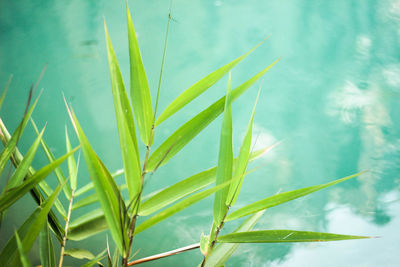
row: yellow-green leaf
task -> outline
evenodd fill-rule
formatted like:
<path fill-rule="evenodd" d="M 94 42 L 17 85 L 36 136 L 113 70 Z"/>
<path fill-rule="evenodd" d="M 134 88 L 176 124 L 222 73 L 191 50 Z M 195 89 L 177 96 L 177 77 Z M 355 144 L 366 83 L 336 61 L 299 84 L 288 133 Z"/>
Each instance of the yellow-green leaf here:
<path fill-rule="evenodd" d="M 237 182 L 231 184 L 228 195 L 226 201 L 226 206 L 233 206 L 236 201 L 240 191 L 246 171 L 250 156 L 251 152 L 252 130 L 255 111 L 256 105 L 259 97 L 260 89 L 256 101 L 254 105 L 249 123 L 247 128 L 246 133 L 241 146 L 237 162 L 236 168 L 235 168 L 233 177 L 241 177 Z"/>
<path fill-rule="evenodd" d="M 143 142 L 146 146 L 150 146 L 150 137 L 153 119 L 153 115 L 151 97 L 147 78 L 143 64 L 141 55 L 130 11 L 127 4 L 127 13 L 128 33 L 129 45 L 130 67 L 131 93 L 131 101 L 132 99 L 134 113 L 139 130 L 140 136 Z"/>
<path fill-rule="evenodd" d="M 49 228 L 47 224 L 45 224 L 40 233 L 39 236 L 40 257 L 41 261 L 42 267 L 54 267 L 56 264 L 55 257 L 54 248 L 50 233 Z"/>
<path fill-rule="evenodd" d="M 94 185 L 102 208 L 113 239 L 120 252 L 124 256 L 126 256 L 129 241 L 127 236 L 127 232 L 122 215 L 126 213 L 126 209 L 121 195 L 115 182 L 109 172 L 91 146 L 80 125 L 73 111 L 68 109 L 74 127 L 79 139 L 90 177 Z"/>
<path fill-rule="evenodd" d="M 305 231 L 283 230 L 263 230 L 259 231 L 253 231 L 237 233 L 228 234 L 223 236 L 218 237 L 217 241 L 225 243 L 276 243 L 299 242 L 317 242 L 336 241 L 342 240 L 363 239 L 371 237 L 363 236 L 345 235 L 328 233 L 314 232 Z"/>
<path fill-rule="evenodd" d="M 258 44 L 249 51 L 227 64 L 221 67 L 200 80 L 187 89 L 182 93 L 174 100 L 169 104 L 156 121 L 156 126 L 160 124 L 194 99 L 200 95 L 213 85 L 219 80 L 229 71 L 245 58 L 265 41 L 265 39 Z"/>
<path fill-rule="evenodd" d="M 233 160 L 232 143 L 232 119 L 231 96 L 231 77 L 229 73 L 228 87 L 226 97 L 223 120 L 222 121 L 218 161 L 216 177 L 216 184 L 217 186 L 232 179 L 232 164 Z M 213 210 L 213 221 L 218 227 L 223 220 L 228 209 L 226 203 L 227 198 L 229 190 L 229 186 L 215 193 L 214 203 Z"/>
<path fill-rule="evenodd" d="M 146 169 L 148 171 L 153 171 L 160 166 L 164 165 L 166 163 L 199 133 L 223 112 L 225 103 L 225 96 L 224 96 L 187 122 L 178 129 L 159 146 L 150 156 Z M 280 60 L 278 59 L 270 65 L 241 85 L 233 90 L 232 89 L 231 95 L 232 101 L 236 100 L 240 96 L 248 89 Z"/>
<path fill-rule="evenodd" d="M 77 173 L 78 171 L 76 162 L 73 154 L 67 159 L 68 164 L 69 176 L 71 188 L 72 191 L 75 191 L 77 187 Z M 67 130 L 67 128 L 65 128 L 66 148 L 68 153 L 69 152 L 72 150 Z"/>
<path fill-rule="evenodd" d="M 309 187 L 277 194 L 259 201 L 253 203 L 237 210 L 233 212 L 227 216 L 226 221 L 234 220 L 242 217 L 268 208 L 273 207 L 292 200 L 312 193 L 319 190 L 335 185 L 358 176 L 365 172 L 361 172 L 356 174 L 339 179 L 328 183 Z"/>
<path fill-rule="evenodd" d="M 125 177 L 129 192 L 130 200 L 136 199 L 141 191 L 141 171 L 138 147 L 136 136 L 136 132 L 131 108 L 125 88 L 120 70 L 107 29 L 105 24 L 105 30 L 107 45 L 107 49 L 111 82 L 116 117 L 123 162 L 124 165 Z M 134 100 L 135 105 L 138 100 Z"/>

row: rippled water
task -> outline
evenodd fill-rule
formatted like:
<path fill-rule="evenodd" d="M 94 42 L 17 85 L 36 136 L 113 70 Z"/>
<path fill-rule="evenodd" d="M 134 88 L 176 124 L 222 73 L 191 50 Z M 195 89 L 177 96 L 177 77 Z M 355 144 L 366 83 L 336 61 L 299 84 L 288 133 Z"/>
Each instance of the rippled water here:
<path fill-rule="evenodd" d="M 238 85 L 278 58 L 283 58 L 265 77 L 255 120 L 256 147 L 262 147 L 283 140 L 281 144 L 253 166 L 263 166 L 260 170 L 248 176 L 237 205 L 244 205 L 278 192 L 326 182 L 366 169 L 371 171 L 354 180 L 267 211 L 257 225 L 258 229 L 291 229 L 377 236 L 381 238 L 368 240 L 294 245 L 259 244 L 241 245 L 227 266 L 398 266 L 400 261 L 396 255 L 400 248 L 400 194 L 399 190 L 400 166 L 399 114 L 400 80 L 400 1 L 391 0 L 373 1 L 200 1 L 176 1 L 173 7 L 173 15 L 160 103 L 161 110 L 181 92 L 208 73 L 245 52 L 269 34 L 269 39 L 232 72 L 233 86 Z M 124 1 L 58 1 L 0 2 L 0 85 L 4 86 L 10 74 L 15 75 L 1 113 L 7 127 L 14 128 L 22 114 L 30 84 L 35 81 L 44 65 L 49 64 L 40 86 L 45 89 L 33 117 L 41 127 L 47 122 L 45 138 L 57 156 L 64 152 L 64 125 L 70 126 L 62 100 L 62 91 L 72 104 L 97 152 L 111 171 L 121 168 L 119 148 L 105 49 L 103 22 L 105 17 L 126 82 L 128 82 L 128 56 Z M 138 258 L 198 242 L 201 232 L 208 233 L 212 218 L 210 198 L 169 219 L 137 237 Z M 169 5 L 168 1 L 129 1 L 153 96 L 157 85 Z M 217 120 L 147 181 L 146 189 L 149 193 L 216 164 L 220 120 Z M 224 94 L 227 83 L 225 79 L 161 126 L 156 136 L 155 146 L 172 133 L 175 128 Z M 234 104 L 234 141 L 237 154 L 257 91 L 256 86 Z M 25 203 L 17 203 L 9 213 L 2 229 L 1 245 L 31 209 L 27 197 Z M 147 266 L 195 266 L 201 259 L 200 253 L 194 251 L 152 263 Z M 99 235 L 84 243 L 96 253 L 105 247 L 105 235 Z M 89 180 L 85 168 L 81 166 L 79 184 L 84 186 Z M 26 152 L 32 133 L 29 129 L 21 149 Z M 38 247 L 32 250 L 31 257 L 34 264 L 38 263 Z M 39 166 L 46 161 L 42 154 L 34 166 Z M 235 224 L 225 226 L 233 230 Z"/>

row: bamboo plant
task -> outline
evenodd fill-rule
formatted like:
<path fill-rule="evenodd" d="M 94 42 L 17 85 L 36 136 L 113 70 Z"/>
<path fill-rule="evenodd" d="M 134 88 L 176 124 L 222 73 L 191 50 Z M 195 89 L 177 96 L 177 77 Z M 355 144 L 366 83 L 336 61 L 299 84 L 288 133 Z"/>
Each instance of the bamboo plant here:
<path fill-rule="evenodd" d="M 53 155 L 43 137 L 45 129 L 39 130 L 31 116 L 39 97 L 31 104 L 31 99 L 36 85 L 31 87 L 23 119 L 12 135 L 0 118 L 0 137 L 4 147 L 0 157 L 0 171 L 4 179 L 7 162 L 11 162 L 16 169 L 8 177 L 0 196 L 0 222 L 10 207 L 25 194 L 30 193 L 38 207 L 15 232 L 0 253 L 0 261 L 7 266 L 31 266 L 27 254 L 39 236 L 41 266 L 63 266 L 65 256 L 88 260 L 83 266 L 130 266 L 170 256 L 197 248 L 204 256 L 200 263 L 193 263 L 193 266 L 223 266 L 236 249 L 240 243 L 316 242 L 368 238 L 360 236 L 288 230 L 251 230 L 267 209 L 351 179 L 363 173 L 354 174 L 328 183 L 276 194 L 236 209 L 235 205 L 246 175 L 254 170 L 248 170 L 248 164 L 271 148 L 255 151 L 251 150 L 253 124 L 259 92 L 253 108 L 239 153 L 235 158 L 232 147 L 232 103 L 250 88 L 277 63 L 278 59 L 235 88 L 231 88 L 231 70 L 264 42 L 264 40 L 246 53 L 214 71 L 185 90 L 158 115 L 158 106 L 170 24 L 172 18 L 170 10 L 167 27 L 159 82 L 154 107 L 130 11 L 127 5 L 127 16 L 130 70 L 130 82 L 129 91 L 125 87 L 119 66 L 107 28 L 104 24 L 112 93 L 122 158 L 122 169 L 111 173 L 93 149 L 72 107 L 64 102 L 80 144 L 73 149 L 66 129 L 65 134 L 66 154 L 58 158 Z M 212 213 L 213 220 L 209 235 L 199 234 L 199 243 L 194 244 L 145 258 L 131 260 L 135 236 L 212 194 L 214 198 Z M 147 197 L 143 196 L 144 185 L 149 173 L 154 173 L 171 159 L 197 135 L 223 113 L 217 166 L 193 175 Z M 153 143 L 159 126 L 229 73 L 226 94 L 179 127 L 154 150 Z M 84 240 L 108 229 L 116 249 L 115 254 L 111 252 L 108 242 L 102 253 L 95 255 L 86 249 L 68 248 L 68 240 Z M 24 156 L 20 154 L 17 144 L 29 120 L 38 136 Z M 91 181 L 83 187 L 77 186 L 80 153 L 82 153 Z M 50 162 L 36 171 L 31 164 L 40 145 Z M 247 217 L 233 233 L 220 235 L 225 223 Z M 71 213 L 93 203 L 99 203 L 101 207 L 72 220 Z M 53 171 L 60 184 L 53 190 L 44 179 Z M 60 166 L 66 160 L 69 174 L 65 176 Z M 5 97 L 10 80 L 0 98 L 0 109 Z M 66 205 L 60 199 L 61 190 L 68 201 Z M 124 176 L 124 181 L 120 183 L 115 182 L 118 176 Z M 54 251 L 60 247 L 60 255 L 57 260 Z M 140 145 L 146 148 L 143 156 L 140 152 Z M 127 198 L 122 193 L 123 189 L 128 191 Z M 78 160 L 74 159 L 79 148 Z M 138 217 L 144 218 L 139 224 Z M 59 245 L 53 244 L 55 239 Z"/>

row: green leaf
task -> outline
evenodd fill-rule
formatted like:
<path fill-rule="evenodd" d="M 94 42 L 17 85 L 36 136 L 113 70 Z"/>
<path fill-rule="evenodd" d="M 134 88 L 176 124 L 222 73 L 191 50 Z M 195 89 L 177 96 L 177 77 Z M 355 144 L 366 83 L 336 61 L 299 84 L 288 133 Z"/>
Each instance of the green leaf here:
<path fill-rule="evenodd" d="M 139 216 L 147 216 L 161 209 L 178 200 L 206 187 L 214 182 L 215 182 L 216 167 L 201 172 L 179 182 L 161 191 L 153 196 L 140 205 Z"/>
<path fill-rule="evenodd" d="M 9 189 L 19 185 L 23 182 L 24 177 L 25 177 L 32 162 L 36 153 L 38 147 L 41 139 L 43 135 L 45 128 L 43 128 L 43 129 L 30 148 L 18 166 L 14 174 L 10 179 L 8 183 L 6 188 Z"/>
<path fill-rule="evenodd" d="M 69 114 L 74 127 L 80 141 L 83 153 L 90 176 L 95 188 L 108 225 L 112 236 L 119 250 L 123 256 L 126 256 L 129 240 L 127 236 L 127 231 L 124 219 L 121 214 L 125 214 L 126 210 L 122 197 L 115 182 L 108 171 L 91 146 L 78 121 L 75 114 L 68 109 Z"/>
<path fill-rule="evenodd" d="M 87 259 L 91 260 L 95 258 L 95 256 L 89 251 L 84 249 L 76 248 L 70 248 L 72 249 L 67 249 L 64 251 L 64 255 L 74 257 L 72 258 L 81 259 Z"/>
<path fill-rule="evenodd" d="M 51 237 L 48 226 L 49 225 L 45 224 L 41 231 L 39 235 L 40 252 L 40 256 L 42 267 L 52 267 L 56 266 L 55 256 L 53 243 Z"/>
<path fill-rule="evenodd" d="M 98 264 L 98 266 L 103 266 L 100 261 L 105 257 L 107 256 L 103 254 L 105 254 L 106 250 L 105 250 L 100 253 L 94 258 L 88 262 L 81 266 L 84 267 L 90 267 L 96 264 Z"/>
<path fill-rule="evenodd" d="M 229 73 L 228 87 L 227 91 L 223 118 L 221 132 L 219 151 L 217 170 L 216 177 L 216 185 L 224 184 L 223 183 L 232 179 L 232 164 L 233 160 L 232 143 L 232 120 L 231 97 L 231 76 Z M 213 221 L 218 227 L 223 220 L 226 214 L 228 208 L 225 202 L 226 202 L 229 190 L 229 186 L 215 193 L 214 203 L 213 210 Z"/>
<path fill-rule="evenodd" d="M 137 142 L 133 117 L 128 97 L 126 93 L 121 73 L 106 26 L 105 27 L 105 31 L 107 43 L 108 58 L 111 80 L 115 111 L 117 121 L 120 144 L 125 173 L 125 177 L 129 192 L 130 200 L 136 199 L 138 196 L 142 186 L 141 175 L 141 170 L 138 146 Z M 134 90 L 140 90 L 140 86 L 139 88 Z"/>
<path fill-rule="evenodd" d="M 225 221 L 229 221 L 237 219 L 242 217 L 268 208 L 273 207 L 292 200 L 309 194 L 314 192 L 337 184 L 353 178 L 365 173 L 365 171 L 359 173 L 336 180 L 328 183 L 309 187 L 277 194 L 259 201 L 253 203 L 237 210 L 228 215 Z"/>
<path fill-rule="evenodd" d="M 211 254 L 207 258 L 205 265 L 205 267 L 222 266 L 224 265 L 226 261 L 230 258 L 237 248 L 238 248 L 239 244 L 235 243 L 220 243 L 213 249 Z M 264 211 L 261 211 L 251 216 L 242 223 L 233 233 L 244 232 L 250 231 L 254 226 L 262 215 L 263 215 Z"/>
<path fill-rule="evenodd" d="M 75 221 L 71 222 L 68 234 L 68 239 L 76 241 L 82 240 L 108 229 L 108 225 L 104 216 L 104 212 L 100 209 L 95 210 L 90 212 L 83 215 L 77 219 Z"/>
<path fill-rule="evenodd" d="M 68 163 L 69 177 L 72 191 L 75 191 L 77 187 L 77 175 L 78 171 L 76 162 L 73 154 L 72 153 L 70 157 L 68 157 Z M 67 128 L 65 128 L 66 148 L 67 152 L 70 152 L 72 149 L 69 138 L 67 130 Z"/>
<path fill-rule="evenodd" d="M 204 235 L 204 233 L 201 234 L 200 243 L 200 250 L 201 252 L 204 256 L 208 254 L 207 253 L 209 243 L 210 239 L 209 241 L 209 237 L 208 235 Z"/>
<path fill-rule="evenodd" d="M 150 137 L 153 119 L 153 114 L 150 91 L 147 78 L 143 64 L 141 55 L 134 27 L 128 5 L 126 6 L 127 12 L 128 33 L 129 45 L 130 67 L 131 93 L 131 99 L 133 103 L 133 108 L 141 139 L 146 146 L 150 146 Z"/>
<path fill-rule="evenodd" d="M 26 253 L 31 249 L 37 237 L 42 229 L 44 225 L 47 221 L 47 216 L 54 202 L 61 190 L 65 183 L 57 186 L 54 192 L 43 204 L 40 211 L 34 219 L 24 237 L 22 241 L 23 251 Z M 13 266 L 15 265 L 15 261 L 17 257 L 16 252 L 8 255 L 12 263 L 9 265 Z"/>
<path fill-rule="evenodd" d="M 22 197 L 38 183 L 42 180 L 46 178 L 51 172 L 65 160 L 73 153 L 79 148 L 77 147 L 70 152 L 64 155 L 53 162 L 47 165 L 39 170 L 33 175 L 29 178 L 25 180 L 23 184 L 20 185 L 6 191 L 0 196 L 0 212 L 4 211 L 20 198 Z"/>
<path fill-rule="evenodd" d="M 14 234 L 8 241 L 7 243 L 2 250 L 0 254 L 0 262 L 5 266 L 10 266 L 11 262 L 11 258 L 10 255 L 12 255 L 18 249 L 16 241 L 16 237 Z M 39 207 L 35 209 L 35 210 L 19 228 L 18 231 L 18 235 L 21 236 L 25 236 L 28 232 L 39 214 L 41 209 L 40 207 Z"/>
<path fill-rule="evenodd" d="M 38 96 L 35 101 L 27 111 L 23 118 L 21 122 L 11 137 L 4 149 L 0 155 L 0 175 L 3 171 L 5 166 L 15 149 L 17 145 L 18 141 L 21 136 L 30 117 L 38 101 L 40 96 Z M 2 130 L 3 135 L 4 133 L 3 128 Z"/>
<path fill-rule="evenodd" d="M 72 210 L 75 210 L 98 202 L 98 198 L 96 193 L 94 191 L 94 193 L 74 203 L 72 207 Z M 121 185 L 123 186 L 119 186 L 121 192 L 124 188 L 125 190 L 127 187 L 126 185 Z"/>
<path fill-rule="evenodd" d="M 77 190 L 74 195 L 77 197 L 93 189 L 94 187 L 93 183 L 91 182 L 89 182 L 89 183 L 82 187 Z M 110 175 L 115 179 L 115 178 L 124 174 L 124 170 L 122 169 L 120 169 Z"/>
<path fill-rule="evenodd" d="M 229 71 L 245 58 L 265 41 L 265 38 L 264 40 L 251 49 L 251 50 L 227 64 L 221 67 L 200 80 L 187 89 L 182 93 L 174 100 L 167 107 L 158 118 L 156 121 L 156 127 L 160 124 L 165 120 L 174 114 L 183 107 L 200 95 L 213 85 L 219 80 Z"/>
<path fill-rule="evenodd" d="M 225 103 L 225 96 L 224 96 L 187 122 L 178 129 L 169 137 L 153 152 L 149 158 L 146 170 L 148 171 L 153 171 L 160 166 L 164 165 L 166 163 L 199 133 L 223 112 Z M 266 68 L 261 71 L 250 79 L 232 91 L 231 94 L 232 101 L 236 100 L 241 95 L 248 89 L 270 69 L 273 65 L 277 63 L 278 59 Z"/>
<path fill-rule="evenodd" d="M 167 218 L 192 205 L 214 193 L 224 188 L 229 185 L 231 181 L 229 181 L 222 184 L 200 192 L 190 196 L 175 204 L 169 207 L 158 213 L 152 217 L 146 220 L 136 227 L 135 231 L 135 235 L 158 223 Z"/>
<path fill-rule="evenodd" d="M 341 240 L 362 239 L 371 238 L 366 236 L 342 235 L 338 234 L 315 232 L 304 231 L 284 230 L 263 230 L 261 231 L 253 231 L 237 233 L 228 234 L 223 236 L 218 237 L 217 241 L 225 243 L 272 243 L 295 242 L 316 242 L 337 241 Z"/>
<path fill-rule="evenodd" d="M 12 77 L 12 75 L 10 75 L 9 79 L 4 89 L 0 98 L 0 110 L 1 110 L 2 105 L 6 95 L 9 87 L 11 83 Z"/>
<path fill-rule="evenodd" d="M 229 189 L 229 192 L 226 201 L 226 206 L 233 206 L 236 201 L 240 191 L 246 171 L 250 156 L 251 152 L 252 130 L 255 111 L 256 105 L 259 97 L 260 89 L 256 101 L 254 105 L 249 123 L 246 132 L 244 139 L 241 146 L 236 167 L 234 171 L 233 177 L 241 177 L 236 183 L 232 183 Z"/>
<path fill-rule="evenodd" d="M 21 262 L 23 267 L 30 267 L 32 266 L 25 254 L 24 250 L 23 249 L 22 243 L 19 236 L 17 232 L 15 232 L 16 239 Z"/>
<path fill-rule="evenodd" d="M 49 162 L 52 163 L 55 159 L 54 155 L 53 154 L 50 149 L 42 137 L 41 141 L 41 145 L 43 150 L 44 151 Z M 57 167 L 54 171 L 58 180 L 59 183 L 64 183 L 66 179 L 60 167 Z M 63 189 L 63 191 L 68 200 L 71 198 L 71 192 L 70 187 L 66 186 Z M 31 117 L 31 123 L 37 135 L 38 134 L 39 136 L 39 132 L 37 127 L 33 119 Z M 45 193 L 48 195 L 50 194 Z"/>
<path fill-rule="evenodd" d="M 168 187 L 153 195 L 147 200 L 142 203 L 140 207 L 139 214 L 141 216 L 147 216 L 171 204 L 176 201 L 181 199 L 214 183 L 216 178 L 216 167 L 214 167 L 209 169 L 191 176 L 179 182 Z M 249 161 L 252 161 L 260 156 L 267 149 L 263 149 L 251 153 Z M 238 159 L 236 157 L 234 160 L 233 170 L 235 170 L 235 166 Z M 142 197 L 143 200 L 145 197 Z"/>

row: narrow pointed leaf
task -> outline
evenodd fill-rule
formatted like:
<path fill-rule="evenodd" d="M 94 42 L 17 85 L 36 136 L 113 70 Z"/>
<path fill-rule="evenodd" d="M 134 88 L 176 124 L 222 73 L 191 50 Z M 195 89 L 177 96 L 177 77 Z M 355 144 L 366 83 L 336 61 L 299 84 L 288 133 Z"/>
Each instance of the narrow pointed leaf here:
<path fill-rule="evenodd" d="M 22 240 L 23 250 L 26 254 L 31 249 L 37 237 L 42 229 L 44 225 L 47 221 L 47 216 L 54 202 L 61 190 L 65 183 L 57 186 L 53 193 L 43 204 L 41 209 L 36 218 L 35 218 L 26 234 Z M 13 263 L 16 259 L 16 252 L 12 253 L 14 254 L 8 255 Z M 11 266 L 15 265 L 11 262 Z"/>
<path fill-rule="evenodd" d="M 40 233 L 39 238 L 40 256 L 42 267 L 52 267 L 56 266 L 55 256 L 53 244 L 49 230 L 48 226 L 49 225 L 45 224 Z"/>
<path fill-rule="evenodd" d="M 136 34 L 130 12 L 127 5 L 127 13 L 128 33 L 129 45 L 130 67 L 131 93 L 131 99 L 133 103 L 133 108 L 141 139 L 146 146 L 150 145 L 150 135 L 152 126 L 153 114 L 151 98 L 148 82 L 144 67 L 143 65 Z"/>
<path fill-rule="evenodd" d="M 232 255 L 238 247 L 240 245 L 236 243 L 221 243 L 216 246 L 212 251 L 211 255 L 208 256 L 205 266 L 206 267 L 223 266 L 226 262 Z M 261 211 L 251 216 L 242 223 L 233 233 L 243 232 L 247 232 L 251 230 L 257 222 L 262 215 L 263 215 L 264 211 Z"/>
<path fill-rule="evenodd" d="M 20 260 L 22 264 L 23 267 L 30 267 L 32 266 L 27 257 L 25 253 L 23 248 L 22 243 L 19 236 L 17 232 L 15 232 L 16 239 L 18 248 L 18 251 L 20 256 Z"/>
<path fill-rule="evenodd" d="M 97 203 L 98 202 L 98 198 L 96 193 L 94 191 L 94 193 L 80 200 L 75 202 L 72 207 L 72 210 L 75 210 L 80 208 L 85 207 L 91 204 Z M 122 190 L 127 188 L 126 184 L 118 187 L 122 193 Z"/>
<path fill-rule="evenodd" d="M 182 93 L 174 100 L 167 107 L 158 118 L 156 121 L 156 126 L 160 124 L 165 120 L 174 114 L 183 107 L 194 99 L 200 95 L 213 85 L 219 80 L 229 71 L 245 58 L 265 41 L 264 40 L 258 44 L 246 53 L 227 64 L 221 67 L 200 80 L 187 89 Z"/>
<path fill-rule="evenodd" d="M 0 155 L 0 173 L 2 173 L 5 166 L 12 154 L 17 145 L 19 138 L 21 137 L 27 123 L 38 101 L 40 96 L 36 98 L 36 99 L 29 109 L 28 109 L 21 122 L 11 137 L 8 143 Z M 0 133 L 0 134 L 4 136 L 4 132 L 2 129 Z M 3 124 L 2 121 L 1 124 Z"/>
<path fill-rule="evenodd" d="M 76 241 L 82 240 L 99 233 L 108 229 L 108 225 L 104 216 L 104 212 L 100 209 L 97 209 L 91 212 L 90 212 L 71 222 L 70 227 L 68 234 L 68 239 Z"/>
<path fill-rule="evenodd" d="M 59 158 L 52 163 L 49 164 L 39 170 L 33 175 L 28 179 L 25 180 L 24 183 L 5 192 L 0 196 L 0 212 L 5 210 L 22 197 L 37 184 L 42 180 L 46 178 L 51 172 L 65 160 L 73 153 L 79 148 L 77 147 L 70 152 Z"/>
<path fill-rule="evenodd" d="M 21 184 L 23 181 L 24 177 L 25 177 L 32 162 L 36 153 L 37 149 L 39 145 L 44 132 L 44 128 L 30 148 L 17 168 L 13 176 L 11 177 L 7 186 L 7 189 L 9 189 L 16 186 Z"/>
<path fill-rule="evenodd" d="M 254 105 L 249 123 L 246 132 L 244 139 L 241 146 L 239 154 L 237 163 L 237 167 L 235 168 L 233 177 L 240 177 L 237 183 L 232 183 L 229 189 L 229 192 L 226 201 L 226 205 L 230 206 L 234 205 L 236 201 L 240 191 L 244 176 L 245 175 L 251 152 L 252 132 L 255 109 L 259 96 L 260 90 L 259 92 L 256 101 Z"/>
<path fill-rule="evenodd" d="M 216 177 L 216 185 L 224 184 L 223 183 L 232 179 L 232 164 L 233 160 L 232 143 L 232 120 L 231 97 L 231 78 L 229 74 L 228 88 L 225 103 L 224 114 L 222 124 L 220 139 L 219 153 Z M 229 190 L 229 186 L 215 193 L 214 203 L 213 210 L 213 221 L 218 227 L 224 218 L 227 211 L 227 207 L 226 202 Z"/>
<path fill-rule="evenodd" d="M 94 189 L 94 186 L 92 182 L 89 182 L 89 183 L 84 186 L 83 186 L 76 191 L 75 193 L 75 197 L 81 196 L 82 194 L 86 193 L 91 190 Z M 124 170 L 122 169 L 120 169 L 110 175 L 115 179 L 115 178 L 124 174 Z"/>
<path fill-rule="evenodd" d="M 192 205 L 214 193 L 230 185 L 230 181 L 224 183 L 206 190 L 200 192 L 190 196 L 175 204 L 167 208 L 141 223 L 135 230 L 135 235 L 145 230 L 154 225 L 171 216 Z"/>
<path fill-rule="evenodd" d="M 42 137 L 41 141 L 41 145 L 43 150 L 44 151 L 49 162 L 52 163 L 55 159 L 55 157 L 46 143 Z M 59 183 L 64 183 L 66 179 L 60 167 L 57 167 L 54 171 Z M 71 198 L 71 192 L 70 187 L 66 186 L 63 189 L 63 191 L 68 200 Z M 31 123 L 37 135 L 39 135 L 39 132 L 37 127 L 33 119 L 31 117 Z"/>
<path fill-rule="evenodd" d="M 316 242 L 337 241 L 341 240 L 362 239 L 369 238 L 371 237 L 363 236 L 345 235 L 328 233 L 314 232 L 305 231 L 283 230 L 264 230 L 260 231 L 253 231 L 237 233 L 228 234 L 223 236 L 218 237 L 217 241 L 225 243 L 272 243 L 295 242 Z"/>
<path fill-rule="evenodd" d="M 141 189 L 141 170 L 138 147 L 136 137 L 134 122 L 131 107 L 128 99 L 120 70 L 106 26 L 105 25 L 105 30 L 107 45 L 108 58 L 114 104 L 118 128 L 119 137 L 125 174 L 126 182 L 128 186 L 129 194 L 131 200 L 137 197 Z"/>
<path fill-rule="evenodd" d="M 200 113 L 184 124 L 162 143 L 150 156 L 147 166 L 147 171 L 154 171 L 156 168 L 165 164 L 188 143 L 207 126 L 219 116 L 223 112 L 225 103 L 225 95 Z M 268 71 L 273 65 L 277 63 L 278 59 L 266 68 L 238 87 L 231 91 L 231 95 L 232 101 L 236 100 L 240 96 Z"/>
<path fill-rule="evenodd" d="M 69 110 L 71 119 L 78 136 L 89 173 L 95 188 L 108 225 L 112 236 L 121 254 L 125 256 L 128 245 L 128 241 L 127 232 L 124 226 L 121 214 L 121 209 L 123 214 L 125 213 L 126 209 L 122 200 L 122 197 L 114 180 L 91 146 L 80 125 L 74 113 Z"/>
<path fill-rule="evenodd" d="M 2 106 L 2 105 L 6 95 L 9 87 L 11 83 L 12 77 L 12 75 L 10 75 L 9 79 L 1 95 L 0 100 L 0 111 Z"/>
<path fill-rule="evenodd" d="M 100 261 L 107 256 L 103 254 L 107 253 L 106 252 L 106 250 L 104 250 L 95 257 L 88 262 L 81 266 L 84 267 L 90 267 L 96 265 L 94 264 L 98 264 L 98 266 L 103 266 Z"/>
<path fill-rule="evenodd" d="M 67 249 L 64 251 L 64 255 L 74 257 L 72 258 L 81 259 L 88 259 L 90 260 L 95 258 L 95 256 L 89 251 L 85 249 L 75 248 L 70 248 L 72 249 Z"/>
<path fill-rule="evenodd" d="M 69 176 L 71 188 L 72 191 L 75 191 L 77 187 L 77 165 L 73 154 L 71 154 L 71 155 L 68 159 L 68 164 Z M 67 152 L 70 152 L 72 149 L 67 131 L 67 128 L 65 128 L 66 147 Z"/>
<path fill-rule="evenodd" d="M 141 204 L 139 212 L 139 216 L 147 216 L 171 204 L 176 201 L 181 199 L 214 183 L 216 178 L 216 167 L 214 167 L 209 169 L 191 176 L 181 181 L 166 188 L 155 194 Z M 254 152 L 250 154 L 250 161 L 252 161 L 259 157 L 267 149 L 263 149 Z M 238 159 L 236 157 L 234 160 L 233 170 L 235 170 L 235 166 Z M 146 199 L 143 196 L 142 199 Z"/>
<path fill-rule="evenodd" d="M 314 192 L 337 184 L 353 178 L 366 172 L 361 172 L 356 174 L 339 179 L 328 183 L 299 189 L 278 194 L 253 203 L 237 210 L 233 212 L 227 216 L 226 221 L 231 221 L 256 212 L 272 207 L 276 206 L 289 201 L 309 194 Z"/>
<path fill-rule="evenodd" d="M 10 255 L 12 255 L 18 248 L 17 249 L 16 237 L 14 234 L 8 241 L 2 250 L 0 254 L 0 262 L 5 266 L 10 266 L 11 262 L 11 259 Z M 19 236 L 25 236 L 28 232 L 38 216 L 41 210 L 41 208 L 39 207 L 35 209 L 35 210 L 26 220 L 19 228 L 18 231 Z"/>

